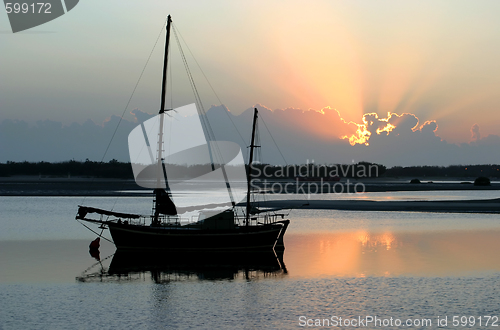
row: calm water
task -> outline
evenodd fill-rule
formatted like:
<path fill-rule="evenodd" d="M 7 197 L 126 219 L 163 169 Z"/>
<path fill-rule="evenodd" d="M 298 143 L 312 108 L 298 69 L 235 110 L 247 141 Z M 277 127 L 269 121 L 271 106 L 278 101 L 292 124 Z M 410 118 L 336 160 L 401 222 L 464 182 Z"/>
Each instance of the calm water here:
<path fill-rule="evenodd" d="M 100 250 L 101 263 L 88 254 L 88 243 L 96 236 L 74 220 L 77 204 L 108 208 L 114 207 L 115 211 L 149 213 L 151 202 L 150 198 L 0 197 L 0 329 L 51 329 L 132 328 L 213 329 L 302 328 L 306 319 L 356 318 L 370 316 L 386 319 L 431 319 L 432 327 L 416 326 L 411 328 L 437 328 L 437 318 L 448 316 L 448 328 L 455 328 L 452 323 L 453 316 L 500 316 L 500 222 L 497 215 L 388 212 L 363 212 L 316 210 L 295 210 L 289 216 L 292 222 L 285 237 L 286 250 L 283 256 L 267 256 L 257 263 L 246 258 L 207 262 L 204 267 L 169 256 L 169 267 L 159 270 L 143 262 L 145 257 L 126 259 L 137 269 L 126 276 L 111 276 L 113 267 L 123 266 L 111 243 L 103 242 Z M 421 199 L 496 198 L 494 192 L 458 192 L 407 192 L 363 194 L 355 197 L 380 200 L 395 199 Z M 479 326 L 478 321 L 470 328 L 491 329 L 492 324 Z M 366 328 L 380 328 L 369 324 Z M 324 195 L 320 198 L 338 198 Z"/>

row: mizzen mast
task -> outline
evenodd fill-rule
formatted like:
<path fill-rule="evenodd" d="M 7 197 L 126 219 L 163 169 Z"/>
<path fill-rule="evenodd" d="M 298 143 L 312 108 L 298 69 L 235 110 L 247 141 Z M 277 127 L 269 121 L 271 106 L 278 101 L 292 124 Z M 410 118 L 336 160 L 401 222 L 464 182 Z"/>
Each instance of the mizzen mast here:
<path fill-rule="evenodd" d="M 249 165 L 247 173 L 247 192 L 246 215 L 246 226 L 248 226 L 250 222 L 251 204 L 250 205 L 251 189 L 251 175 L 253 159 L 254 147 L 260 147 L 255 145 L 255 139 L 256 125 L 258 116 L 258 112 L 257 108 L 254 108 L 254 113 L 252 130 L 252 134 L 250 148 Z"/>

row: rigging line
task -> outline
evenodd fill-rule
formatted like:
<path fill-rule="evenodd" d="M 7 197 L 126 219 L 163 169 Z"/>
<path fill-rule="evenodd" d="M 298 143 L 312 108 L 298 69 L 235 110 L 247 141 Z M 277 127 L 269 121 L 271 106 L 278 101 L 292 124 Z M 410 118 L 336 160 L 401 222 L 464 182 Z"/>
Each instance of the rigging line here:
<path fill-rule="evenodd" d="M 169 47 L 168 52 L 168 58 L 170 58 L 167 64 L 167 71 L 170 76 L 170 81 L 167 85 L 167 89 L 170 89 L 170 95 L 171 93 L 170 102 L 170 110 L 175 111 L 173 105 L 173 87 L 172 68 L 173 56 L 172 47 Z M 168 147 L 164 143 L 160 144 L 165 148 L 161 151 L 166 155 L 163 159 L 168 163 L 168 159 L 169 159 L 171 155 L 170 153 L 172 141 L 172 133 L 173 117 L 167 112 L 164 113 L 169 117 L 169 121 L 170 125 L 168 132 Z M 163 142 L 165 142 L 165 138 L 164 136 Z M 167 118 L 164 118 L 164 122 L 165 120 Z M 164 164 L 161 166 L 165 166 Z M 165 136 L 165 131 L 164 134 Z"/>
<path fill-rule="evenodd" d="M 143 150 L 147 147 L 146 144 L 143 144 L 143 145 L 141 148 L 134 161 L 132 163 L 132 158 L 131 161 L 131 165 L 138 162 L 138 161 L 141 156 Z M 152 135 L 152 132 L 155 126 L 155 124 L 153 123 L 150 128 L 148 132 L 143 131 L 143 135 L 145 132 L 145 138 Z M 118 201 L 119 196 L 114 197 L 114 201 L 110 211 L 113 211 Z M 157 123 L 158 120 L 158 118 L 156 115 L 149 119 L 155 118 Z M 145 130 L 143 123 L 148 120 L 146 120 L 140 124 Z M 124 182 L 123 181 L 122 184 L 122 188 L 124 184 Z M 150 140 L 150 144 L 151 146 L 151 142 Z M 109 215 L 108 218 L 109 220 Z"/>
<path fill-rule="evenodd" d="M 100 237 L 113 244 L 114 244 L 113 241 L 112 241 L 107 238 L 103 236 L 102 235 L 102 231 L 101 234 L 99 234 L 95 231 L 91 229 L 91 228 L 87 226 L 79 220 L 77 220 L 79 223 L 91 231 L 96 234 Z"/>
<path fill-rule="evenodd" d="M 173 109 L 173 85 L 172 70 L 173 54 L 169 54 L 171 60 L 168 63 L 168 67 L 169 65 L 168 71 L 170 75 L 170 85 L 169 83 L 170 89 L 170 95 L 171 93 L 170 102 L 170 108 Z M 171 51 L 169 48 L 169 53 L 171 53 Z"/>
<path fill-rule="evenodd" d="M 101 164 L 103 161 L 105 156 L 108 151 L 120 124 L 130 103 L 137 88 L 141 79 L 150 60 L 156 46 L 163 31 L 163 27 L 164 27 L 168 19 L 169 18 L 167 18 L 164 23 L 163 23 L 157 38 L 149 55 L 143 68 L 135 85 L 127 103 L 124 109 L 117 125 L 115 129 L 108 145 L 101 160 Z M 118 199 L 118 195 L 115 199 L 115 200 L 111 209 L 112 211 L 116 205 Z"/>
<path fill-rule="evenodd" d="M 165 25 L 168 19 L 169 18 L 167 18 L 164 23 L 163 23 L 157 38 L 143 68 L 135 85 L 128 101 L 122 113 L 110 140 L 102 157 L 100 163 L 102 164 L 114 138 L 123 118 L 128 107 L 138 86 L 141 79 L 150 60 L 154 50 L 163 31 Z M 85 201 L 86 197 L 87 196 L 85 196 L 82 202 L 82 203 Z"/>
<path fill-rule="evenodd" d="M 87 273 L 87 272 L 99 264 L 101 264 L 102 267 L 102 262 L 103 262 L 114 256 L 114 253 L 112 254 L 101 260 L 100 260 L 89 267 L 85 270 L 83 271 L 81 275 L 83 275 Z M 92 274 L 87 274 L 90 275 Z"/>
<path fill-rule="evenodd" d="M 203 127 L 204 127 L 210 141 L 216 141 L 215 135 L 208 120 L 206 116 L 206 112 L 204 108 L 191 72 L 184 53 L 179 39 L 177 35 L 177 31 L 174 27 L 173 31 L 181 54 L 190 83 L 194 94 L 195 98 L 200 110 L 197 109 L 200 115 L 200 117 Z M 215 144 L 216 149 L 218 150 L 221 161 L 224 161 L 220 152 L 217 145 Z"/>
<path fill-rule="evenodd" d="M 261 114 L 261 117 L 260 117 L 266 128 L 266 129 L 268 132 L 276 147 L 284 161 L 287 166 L 288 166 L 288 164 L 280 149 L 273 136 L 268 128 L 266 123 Z"/>
<path fill-rule="evenodd" d="M 177 29 L 173 28 L 174 35 L 182 58 L 191 88 L 192 88 L 195 99 L 195 101 L 201 111 L 197 109 L 200 115 L 200 117 L 201 121 L 205 128 L 205 120 L 204 116 L 201 115 L 205 113 L 202 102 L 194 82 L 194 79 L 189 68 L 186 57 L 185 56 L 178 37 L 177 36 L 176 30 Z M 207 136 L 208 134 L 211 141 L 212 139 L 211 132 L 207 131 Z"/>
<path fill-rule="evenodd" d="M 261 164 L 263 163 L 262 150 L 261 145 L 260 122 L 261 121 L 257 121 L 256 126 L 255 142 L 256 146 L 259 146 L 256 151 L 256 158 Z M 266 200 L 266 195 L 264 194 L 263 193 L 261 197 L 260 194 L 254 194 L 254 203 L 255 201 L 259 207 L 260 203 L 259 197 L 260 198 L 264 201 Z"/>
<path fill-rule="evenodd" d="M 220 99 L 212 85 L 205 74 L 188 45 L 182 36 L 180 32 L 178 32 L 181 39 L 184 43 L 199 69 L 210 87 L 212 91 L 221 105 L 223 105 L 223 103 Z M 230 120 L 236 131 L 240 137 L 243 143 L 243 144 L 247 144 L 245 140 L 238 129 L 233 120 L 229 114 L 229 108 L 228 110 L 226 106 L 227 111 L 224 111 Z"/>
<path fill-rule="evenodd" d="M 101 162 L 102 162 L 107 152 L 116 133 L 119 126 L 128 107 L 130 103 L 142 77 L 149 62 L 154 50 L 163 31 L 163 27 L 165 26 L 165 23 L 163 23 L 161 30 L 149 55 L 147 60 L 135 85 L 130 97 L 124 109 L 122 114 L 109 143 L 103 156 L 101 160 Z"/>
<path fill-rule="evenodd" d="M 207 120 L 203 105 L 195 84 L 194 79 L 190 71 L 188 63 L 183 51 L 178 36 L 177 38 L 176 29 L 173 29 L 176 40 L 185 68 L 187 76 L 195 98 L 195 102 L 197 106 L 197 110 L 200 118 L 201 123 L 204 129 L 205 135 L 206 133 L 207 142 L 211 141 L 215 141 L 215 136 Z M 213 169 L 214 164 L 211 153 L 210 155 Z M 210 152 L 210 146 L 209 149 Z"/>
<path fill-rule="evenodd" d="M 170 120 L 169 119 L 170 124 L 169 129 L 168 135 L 169 133 L 168 140 L 168 148 L 166 154 L 166 161 L 168 162 L 170 158 L 171 154 L 172 136 L 172 132 L 173 120 L 174 122 L 173 118 L 169 118 Z"/>
<path fill-rule="evenodd" d="M 175 38 L 178 45 L 179 51 L 183 60 L 188 77 L 197 101 L 199 106 L 197 109 L 199 115 L 205 132 L 208 138 L 207 139 L 209 153 L 212 165 L 212 170 L 215 170 L 215 166 L 211 150 L 212 150 L 210 141 L 214 141 L 215 157 L 219 156 L 220 163 L 219 165 L 221 169 L 223 174 L 230 199 L 233 207 L 236 205 L 227 175 L 225 168 L 225 162 L 221 152 L 217 143 L 216 142 L 216 138 L 209 121 L 205 111 L 199 94 L 188 64 L 179 38 L 178 37 L 176 28 L 173 28 Z"/>

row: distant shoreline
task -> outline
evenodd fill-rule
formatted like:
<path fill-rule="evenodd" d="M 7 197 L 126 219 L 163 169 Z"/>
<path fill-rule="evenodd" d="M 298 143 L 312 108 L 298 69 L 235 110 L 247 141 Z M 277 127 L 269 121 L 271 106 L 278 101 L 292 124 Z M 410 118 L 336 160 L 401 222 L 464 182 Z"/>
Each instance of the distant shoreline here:
<path fill-rule="evenodd" d="M 292 209 L 312 209 L 358 211 L 384 211 L 417 212 L 466 213 L 500 213 L 500 199 L 478 200 L 410 201 L 375 201 L 355 199 L 323 200 L 314 200 L 315 189 L 322 183 L 315 182 L 299 182 L 300 187 L 297 187 L 297 182 L 292 180 L 286 181 L 268 181 L 278 187 L 288 186 L 289 190 L 300 189 L 304 196 L 302 200 L 293 199 L 273 200 L 261 203 L 261 207 Z M 79 196 L 100 197 L 152 197 L 152 191 L 138 186 L 133 180 L 108 179 L 96 178 L 45 178 L 25 176 L 19 177 L 0 178 L 0 196 L 25 197 L 47 196 L 54 197 L 75 197 Z M 456 180 L 446 181 L 441 178 L 432 178 L 437 183 L 427 183 L 413 184 L 409 183 L 410 179 L 384 179 L 379 178 L 360 181 L 349 179 L 351 190 L 354 183 L 363 183 L 366 192 L 443 191 L 459 191 L 500 190 L 500 182 L 494 182 L 489 186 L 476 186 L 472 184 L 462 184 Z M 336 182 L 325 183 L 324 189 L 332 188 L 335 184 L 339 190 L 341 185 L 345 188 L 347 184 L 347 179 L 342 179 L 340 183 Z M 267 193 L 272 193 L 268 186 Z M 311 198 L 307 200 L 308 193 Z"/>
<path fill-rule="evenodd" d="M 0 196 L 148 196 L 152 190 L 140 187 L 132 180 L 102 178 L 66 177 L 53 178 L 34 176 L 17 176 L 13 177 L 0 177 Z M 375 178 L 362 180 L 348 179 L 342 179 L 340 183 L 334 182 L 297 182 L 293 180 L 268 180 L 267 193 L 278 193 L 286 186 L 288 193 L 295 193 L 314 194 L 320 192 L 322 187 L 324 192 L 339 192 L 342 187 L 345 194 L 349 185 L 349 192 L 353 192 L 354 185 L 358 183 L 358 192 L 361 188 L 361 183 L 363 184 L 366 192 L 424 191 L 451 191 L 500 190 L 500 182 L 492 182 L 490 186 L 473 186 L 473 178 L 427 178 L 419 184 L 409 184 L 411 178 Z M 260 182 L 259 186 L 263 187 L 262 182 Z M 460 182 L 470 182 L 465 184 Z"/>

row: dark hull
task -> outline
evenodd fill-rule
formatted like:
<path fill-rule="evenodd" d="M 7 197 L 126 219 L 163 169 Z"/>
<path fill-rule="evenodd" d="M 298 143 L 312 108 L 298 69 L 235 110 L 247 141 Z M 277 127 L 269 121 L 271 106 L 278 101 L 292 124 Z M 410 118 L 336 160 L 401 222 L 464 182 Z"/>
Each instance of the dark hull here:
<path fill-rule="evenodd" d="M 216 230 L 182 227 L 159 227 L 128 225 L 111 222 L 107 223 L 112 237 L 117 249 L 138 249 L 145 250 L 149 249 L 182 250 L 186 251 L 193 250 L 242 250 L 269 249 L 274 248 L 278 241 L 280 241 L 278 245 L 282 245 L 282 237 L 290 221 L 286 220 L 274 224 L 251 226 L 246 227 L 242 226 L 227 230 Z"/>

